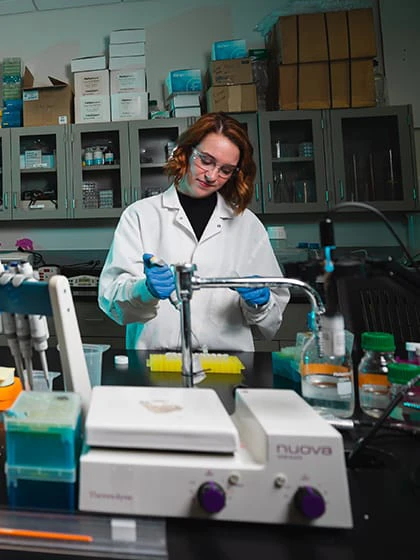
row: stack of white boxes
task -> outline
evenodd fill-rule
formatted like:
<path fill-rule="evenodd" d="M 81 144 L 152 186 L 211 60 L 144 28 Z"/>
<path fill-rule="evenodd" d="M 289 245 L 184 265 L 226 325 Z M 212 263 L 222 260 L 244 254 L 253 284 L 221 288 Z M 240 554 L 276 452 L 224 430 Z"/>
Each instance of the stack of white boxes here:
<path fill-rule="evenodd" d="M 165 104 L 166 108 L 169 112 L 171 117 L 199 117 L 201 114 L 200 100 L 202 88 L 201 69 L 181 69 L 179 70 L 173 70 L 169 72 L 164 84 L 164 90 Z"/>
<path fill-rule="evenodd" d="M 110 116 L 109 71 L 106 67 L 106 59 L 104 55 L 74 59 L 71 62 L 71 68 L 74 75 L 75 103 L 75 123 L 93 123 L 110 122 Z"/>
<path fill-rule="evenodd" d="M 148 118 L 148 97 L 146 83 L 146 67 L 145 48 L 146 42 L 145 29 L 141 28 L 123 29 L 112 31 L 110 36 L 109 55 L 111 104 L 111 121 L 118 121 Z"/>

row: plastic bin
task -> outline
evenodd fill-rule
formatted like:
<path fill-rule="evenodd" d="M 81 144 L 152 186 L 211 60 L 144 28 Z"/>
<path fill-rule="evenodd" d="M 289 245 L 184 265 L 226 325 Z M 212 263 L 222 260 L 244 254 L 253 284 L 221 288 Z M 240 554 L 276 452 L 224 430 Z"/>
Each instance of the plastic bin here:
<path fill-rule="evenodd" d="M 8 503 L 11 508 L 41 509 L 71 511 L 75 511 L 76 507 L 76 468 L 59 470 L 51 469 L 40 469 L 27 467 L 5 465 L 6 474 Z"/>
<path fill-rule="evenodd" d="M 72 469 L 76 466 L 80 452 L 81 440 L 81 399 L 78 394 L 66 392 L 22 392 L 16 400 L 14 404 L 4 416 L 6 435 L 6 458 L 8 466 L 30 467 L 56 469 Z"/>

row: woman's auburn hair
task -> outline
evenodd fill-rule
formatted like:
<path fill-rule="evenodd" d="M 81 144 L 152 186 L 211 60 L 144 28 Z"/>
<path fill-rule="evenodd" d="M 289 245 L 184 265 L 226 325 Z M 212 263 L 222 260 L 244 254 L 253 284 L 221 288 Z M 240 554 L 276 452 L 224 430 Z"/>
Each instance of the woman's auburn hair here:
<path fill-rule="evenodd" d="M 240 123 L 232 117 L 222 112 L 208 113 L 199 118 L 196 122 L 180 135 L 177 142 L 177 146 L 165 165 L 164 170 L 167 175 L 173 178 L 175 185 L 178 185 L 187 173 L 189 168 L 189 162 L 194 148 L 210 133 L 222 134 L 237 146 L 240 152 L 240 158 L 238 164 L 238 169 L 228 180 L 219 191 L 225 200 L 237 214 L 242 213 L 252 200 L 254 189 L 254 181 L 256 173 L 256 165 L 253 158 L 253 149 L 246 132 Z"/>

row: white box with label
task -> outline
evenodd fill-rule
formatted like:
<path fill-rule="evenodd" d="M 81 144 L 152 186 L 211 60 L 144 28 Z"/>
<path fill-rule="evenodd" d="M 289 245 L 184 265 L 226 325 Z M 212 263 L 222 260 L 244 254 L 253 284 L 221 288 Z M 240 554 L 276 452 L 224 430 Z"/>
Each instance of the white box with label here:
<path fill-rule="evenodd" d="M 137 69 L 124 69 L 112 70 L 110 73 L 110 90 L 111 94 L 124 93 L 139 93 L 147 91 L 146 84 L 146 70 L 142 67 Z"/>
<path fill-rule="evenodd" d="M 145 55 L 145 42 L 136 42 L 134 43 L 130 43 L 110 44 L 109 49 L 109 57 L 117 57 L 134 56 Z"/>
<path fill-rule="evenodd" d="M 141 42 L 146 42 L 146 32 L 144 28 L 133 28 L 129 29 L 123 29 L 115 30 L 111 31 L 110 38 L 110 44 L 120 43 Z"/>
<path fill-rule="evenodd" d="M 105 69 L 106 70 L 101 70 L 76 73 L 74 76 L 74 80 L 75 94 L 77 97 L 91 95 L 109 95 L 109 70 Z"/>
<path fill-rule="evenodd" d="M 146 91 L 142 93 L 120 93 L 111 95 L 111 111 L 112 121 L 117 121 L 137 119 L 141 119 L 143 120 L 148 119 L 148 95 Z"/>
<path fill-rule="evenodd" d="M 110 99 L 109 95 L 89 95 L 87 96 L 75 97 L 75 123 L 87 123 L 110 122 Z"/>

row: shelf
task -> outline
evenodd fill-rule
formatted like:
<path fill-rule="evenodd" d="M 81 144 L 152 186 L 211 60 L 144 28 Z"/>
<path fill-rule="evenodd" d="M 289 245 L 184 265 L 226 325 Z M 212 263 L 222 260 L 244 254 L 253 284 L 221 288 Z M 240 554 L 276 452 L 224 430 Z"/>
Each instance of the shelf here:
<path fill-rule="evenodd" d="M 110 164 L 108 165 L 98 165 L 86 166 L 82 166 L 82 171 L 86 171 L 111 170 L 119 170 L 121 165 L 117 164 Z"/>
<path fill-rule="evenodd" d="M 296 157 L 290 157 L 274 158 L 272 159 L 273 163 L 296 163 L 309 162 L 313 162 L 315 158 L 309 157 L 304 157 L 298 156 Z"/>
<path fill-rule="evenodd" d="M 24 174 L 49 173 L 55 173 L 57 172 L 57 168 L 45 168 L 41 167 L 39 168 L 21 168 L 20 170 L 21 174 L 26 173 Z"/>

